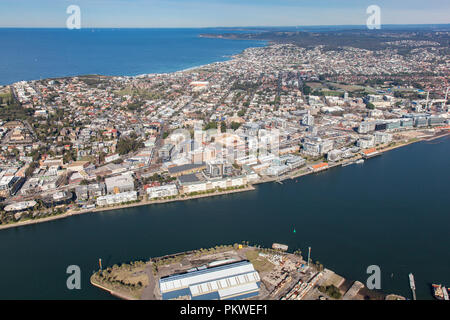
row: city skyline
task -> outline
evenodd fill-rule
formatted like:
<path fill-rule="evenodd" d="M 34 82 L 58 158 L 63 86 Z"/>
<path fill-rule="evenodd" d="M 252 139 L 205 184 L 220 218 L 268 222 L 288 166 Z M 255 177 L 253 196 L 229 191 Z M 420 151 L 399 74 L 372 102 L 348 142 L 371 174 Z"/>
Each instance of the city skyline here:
<path fill-rule="evenodd" d="M 173 0 L 157 0 L 153 1 L 137 0 L 128 1 L 122 0 L 107 1 L 103 0 L 88 1 L 84 0 L 64 0 L 60 1 L 48 0 L 35 1 L 25 0 L 18 1 L 6 0 L 0 4 L 0 27 L 58 28 L 66 26 L 66 21 L 69 16 L 66 11 L 70 5 L 78 5 L 81 10 L 81 27 L 96 28 L 189 28 L 215 27 L 290 26 L 360 25 L 364 25 L 368 17 L 366 10 L 370 5 L 378 5 L 381 10 L 381 24 L 446 24 L 450 22 L 447 13 L 450 8 L 450 3 L 441 0 L 423 1 L 369 1 L 344 0 L 340 2 L 320 0 L 314 2 L 285 0 L 275 1 L 264 0 L 260 1 L 249 0 L 241 1 L 231 0 L 195 1 Z"/>

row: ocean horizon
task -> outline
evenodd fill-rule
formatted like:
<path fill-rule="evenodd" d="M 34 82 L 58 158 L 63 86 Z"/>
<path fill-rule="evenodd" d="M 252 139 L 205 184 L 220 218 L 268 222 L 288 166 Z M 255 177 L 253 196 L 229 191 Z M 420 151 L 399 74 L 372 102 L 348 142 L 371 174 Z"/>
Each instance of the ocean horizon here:
<path fill-rule="evenodd" d="M 220 33 L 224 30 L 216 29 L 112 29 L 89 28 L 77 30 L 71 30 L 59 28 L 0 28 L 0 37 L 4 43 L 8 43 L 0 53 L 0 85 L 7 85 L 20 81 L 25 81 L 92 74 L 96 74 L 108 76 L 135 76 L 145 74 L 174 72 L 217 62 L 224 61 L 250 47 L 264 46 L 266 41 L 239 41 L 198 37 L 202 33 Z"/>
<path fill-rule="evenodd" d="M 201 33 L 248 32 L 277 31 L 281 30 L 290 31 L 322 32 L 366 29 L 366 25 L 347 25 L 331 26 L 243 27 L 167 28 L 92 28 L 86 27 L 79 30 L 71 30 L 64 28 L 0 28 L 0 38 L 5 44 L 0 52 L 0 85 L 7 85 L 20 81 L 25 81 L 92 74 L 111 76 L 134 76 L 153 73 L 169 73 L 197 67 L 211 63 L 224 61 L 248 48 L 265 46 L 268 42 L 257 40 L 236 40 L 207 38 L 198 37 Z M 450 24 L 438 24 L 408 25 L 382 25 L 383 30 L 415 29 L 420 30 L 450 30 Z"/>
<path fill-rule="evenodd" d="M 215 29 L 219 30 L 222 29 L 247 29 L 257 29 L 264 30 L 277 29 L 304 28 L 332 28 L 336 30 L 343 28 L 357 27 L 366 29 L 368 27 L 364 24 L 344 24 L 342 25 L 310 25 L 264 26 L 222 26 L 200 27 L 111 27 L 105 27 L 85 26 L 80 29 L 116 29 L 155 30 L 182 30 Z M 402 27 L 421 28 L 450 27 L 450 23 L 439 23 L 437 24 L 382 24 L 382 27 L 390 29 Z M 0 31 L 2 29 L 54 29 L 67 30 L 67 27 L 28 27 L 0 27 Z"/>

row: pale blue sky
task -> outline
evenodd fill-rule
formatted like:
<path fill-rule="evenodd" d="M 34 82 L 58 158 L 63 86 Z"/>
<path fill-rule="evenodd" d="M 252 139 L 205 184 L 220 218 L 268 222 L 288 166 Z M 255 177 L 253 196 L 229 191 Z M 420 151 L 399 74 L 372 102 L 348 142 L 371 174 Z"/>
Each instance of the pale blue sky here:
<path fill-rule="evenodd" d="M 381 7 L 381 24 L 433 24 L 450 23 L 450 0 L 305 0 L 144 0 L 0 0 L 0 27 L 65 27 L 67 17 L 66 8 L 72 4 L 80 6 L 82 27 L 202 27 L 231 26 L 285 26 L 308 25 L 362 25 L 366 23 L 366 8 L 370 5 L 375 4 Z"/>

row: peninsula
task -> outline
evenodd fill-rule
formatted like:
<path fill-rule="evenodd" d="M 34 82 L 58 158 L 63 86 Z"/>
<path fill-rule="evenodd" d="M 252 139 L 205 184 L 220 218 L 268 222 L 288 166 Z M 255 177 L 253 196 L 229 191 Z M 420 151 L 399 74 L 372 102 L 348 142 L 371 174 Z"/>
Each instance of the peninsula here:
<path fill-rule="evenodd" d="M 139 261 L 103 268 L 92 275 L 91 284 L 122 299 L 131 300 L 207 300 L 211 299 L 226 300 L 231 299 L 272 300 L 405 300 L 400 296 L 367 289 L 361 282 L 347 280 L 325 267 L 318 261 L 305 261 L 299 250 L 289 253 L 284 245 L 274 244 L 272 249 L 259 246 L 250 246 L 245 240 L 242 244 L 226 245 L 219 245 L 212 248 L 195 250 L 151 259 L 147 261 Z"/>

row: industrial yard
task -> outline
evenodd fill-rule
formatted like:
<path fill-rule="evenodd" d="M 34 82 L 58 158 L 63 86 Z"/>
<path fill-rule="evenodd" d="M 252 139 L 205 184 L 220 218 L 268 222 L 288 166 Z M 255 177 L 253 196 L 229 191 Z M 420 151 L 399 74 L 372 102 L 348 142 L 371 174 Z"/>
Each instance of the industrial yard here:
<path fill-rule="evenodd" d="M 222 245 L 212 248 L 195 250 L 151 259 L 147 262 L 140 261 L 106 268 L 98 271 L 91 278 L 92 284 L 123 299 L 166 300 L 241 300 L 245 299 L 258 300 L 349 300 L 386 299 L 385 295 L 368 289 L 359 281 L 354 282 L 347 280 L 319 264 L 305 261 L 299 251 L 288 253 L 287 246 L 275 244 L 272 248 L 262 248 L 258 246 L 250 246 L 244 242 L 242 244 Z"/>

